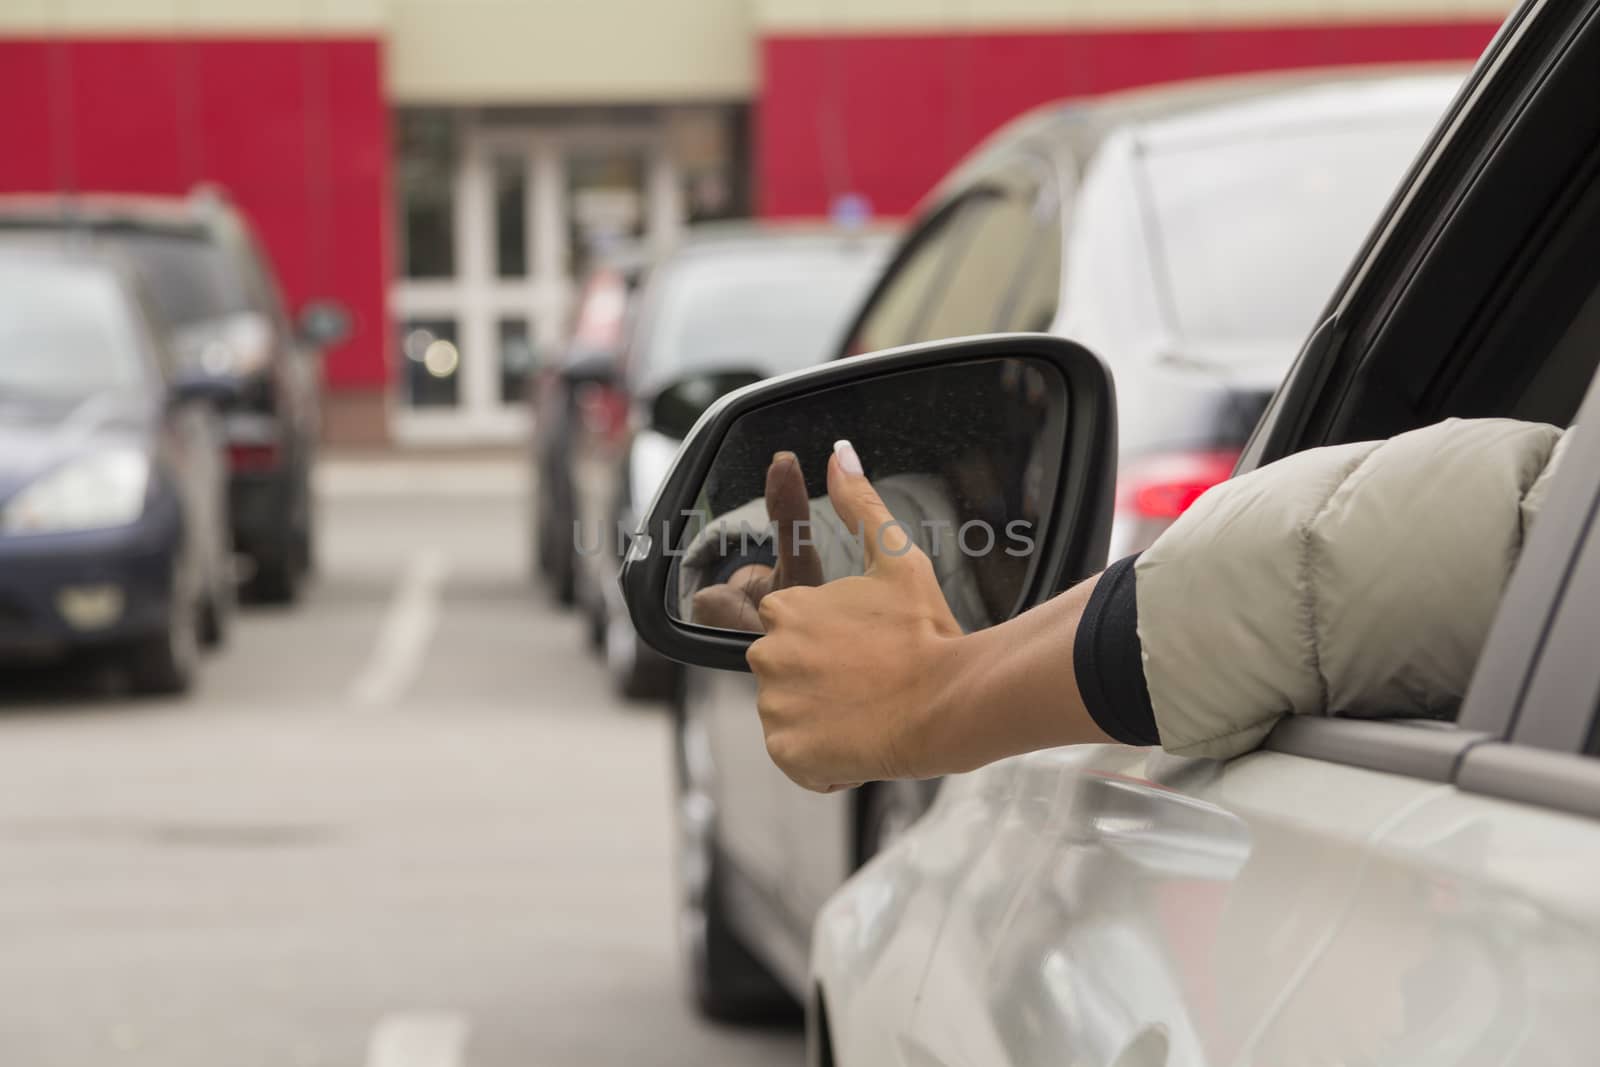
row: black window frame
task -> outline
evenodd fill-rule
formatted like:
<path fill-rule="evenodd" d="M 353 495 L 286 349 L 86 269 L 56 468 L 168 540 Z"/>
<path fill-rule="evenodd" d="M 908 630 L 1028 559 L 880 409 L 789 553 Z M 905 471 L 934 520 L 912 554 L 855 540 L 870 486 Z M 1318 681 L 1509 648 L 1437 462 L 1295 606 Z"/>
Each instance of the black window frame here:
<path fill-rule="evenodd" d="M 978 176 L 958 194 L 956 201 L 962 206 L 960 253 L 966 252 L 986 221 L 987 213 L 982 205 L 989 201 L 1026 201 L 1033 229 L 1023 247 L 1019 248 L 1009 276 L 997 291 L 987 322 L 967 336 L 1000 331 L 1016 299 L 1023 279 L 1032 268 L 1039 249 L 1042 229 L 1034 216 L 1046 198 L 1057 208 L 1056 223 L 1050 228 L 1060 256 L 1060 200 L 1059 177 L 1047 159 L 1023 149 L 1008 154 Z M 935 296 L 944 294 L 957 267 L 957 257 L 951 256 L 941 267 L 922 304 L 909 342 L 951 339 L 962 334 L 926 336 L 921 334 L 933 309 Z"/>
<path fill-rule="evenodd" d="M 1028 279 L 1038 270 L 1043 257 L 1052 257 L 1056 264 L 1056 301 L 1050 327 L 1044 332 L 1052 332 L 1061 315 L 1066 277 L 1066 228 L 1069 217 L 1070 197 L 1073 187 L 1057 161 L 1044 156 L 1030 156 L 1030 165 L 1039 168 L 1032 210 L 1037 214 L 1048 197 L 1049 208 L 1044 220 L 1035 219 L 1035 231 L 1007 285 L 994 322 L 994 329 L 1004 329 L 1014 316 Z"/>
<path fill-rule="evenodd" d="M 1061 256 L 1062 229 L 1067 212 L 1069 190 L 1057 162 L 1045 155 L 1024 147 L 997 159 L 964 185 L 944 196 L 915 222 L 890 259 L 850 323 L 834 359 L 857 354 L 852 348 L 866 319 L 877 306 L 883 294 L 927 242 L 943 234 L 950 242 L 937 266 L 910 321 L 908 336 L 897 339 L 896 346 L 917 342 L 938 296 L 943 293 L 982 216 L 970 208 L 980 201 L 994 197 L 1016 195 L 1019 180 L 1028 183 L 1035 201 L 1048 192 L 1057 207 L 1057 222 L 1052 232 L 1036 232 L 1019 254 L 1016 265 L 1001 292 L 989 329 L 998 329 L 1015 301 L 1026 272 L 1035 264 L 1041 241 L 1055 240 L 1057 257 Z"/>
<path fill-rule="evenodd" d="M 917 222 L 914 228 L 901 242 L 843 334 L 843 340 L 832 358 L 841 359 L 860 354 L 853 348 L 863 326 L 879 305 L 885 293 L 929 241 L 942 238 L 950 240 L 949 246 L 935 266 L 931 281 L 924 291 L 910 322 L 910 333 L 914 334 L 929 312 L 935 294 L 942 291 L 959 253 L 964 249 L 971 218 L 966 209 L 970 203 L 970 191 L 964 190 L 940 203 L 928 214 Z M 906 338 L 898 338 L 895 346 L 906 343 Z"/>

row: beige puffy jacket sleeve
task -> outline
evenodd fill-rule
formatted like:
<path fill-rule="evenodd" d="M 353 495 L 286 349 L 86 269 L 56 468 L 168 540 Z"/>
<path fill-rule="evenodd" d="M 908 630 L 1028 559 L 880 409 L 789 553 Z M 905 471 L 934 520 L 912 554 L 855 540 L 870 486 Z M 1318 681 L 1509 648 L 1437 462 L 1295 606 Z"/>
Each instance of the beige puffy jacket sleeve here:
<path fill-rule="evenodd" d="M 1256 747 L 1282 715 L 1443 716 L 1458 707 L 1505 585 L 1559 455 L 1562 430 L 1549 426 L 1509 420 L 1452 420 L 1382 441 L 1318 449 L 1294 455 L 1210 490 L 1135 563 L 1138 630 L 1146 683 L 1161 745 L 1176 754 L 1225 758 Z"/>

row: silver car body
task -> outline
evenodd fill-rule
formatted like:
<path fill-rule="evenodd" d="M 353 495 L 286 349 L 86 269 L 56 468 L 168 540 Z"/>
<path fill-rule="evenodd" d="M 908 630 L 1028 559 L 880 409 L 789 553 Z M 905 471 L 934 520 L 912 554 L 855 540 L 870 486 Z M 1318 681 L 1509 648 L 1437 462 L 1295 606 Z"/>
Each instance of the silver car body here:
<path fill-rule="evenodd" d="M 1270 751 L 1223 763 L 1115 746 L 1080 746 L 1013 759 L 947 782 L 931 812 L 832 899 L 818 921 L 813 980 L 822 998 L 834 1064 L 1086 1064 L 1140 1067 L 1231 1064 L 1574 1064 L 1590 1062 L 1600 1025 L 1592 1010 L 1600 989 L 1600 822 L 1458 791 L 1454 786 Z"/>

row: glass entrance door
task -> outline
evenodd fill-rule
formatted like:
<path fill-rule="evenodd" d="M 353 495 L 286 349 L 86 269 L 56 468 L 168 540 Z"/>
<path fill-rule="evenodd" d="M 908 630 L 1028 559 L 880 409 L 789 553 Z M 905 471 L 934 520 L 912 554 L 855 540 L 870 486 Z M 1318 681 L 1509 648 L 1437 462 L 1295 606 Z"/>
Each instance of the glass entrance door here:
<path fill-rule="evenodd" d="M 448 116 L 457 126 L 448 132 L 423 130 L 421 150 L 409 157 L 405 130 L 401 131 L 402 278 L 395 283 L 391 304 L 399 332 L 395 346 L 393 435 L 402 443 L 485 443 L 518 439 L 526 434 L 526 392 L 532 369 L 562 343 L 578 280 L 593 258 L 619 243 L 644 242 L 656 250 L 671 244 L 684 222 L 678 179 L 661 135 L 651 128 L 604 127 L 472 126 L 468 118 Z"/>

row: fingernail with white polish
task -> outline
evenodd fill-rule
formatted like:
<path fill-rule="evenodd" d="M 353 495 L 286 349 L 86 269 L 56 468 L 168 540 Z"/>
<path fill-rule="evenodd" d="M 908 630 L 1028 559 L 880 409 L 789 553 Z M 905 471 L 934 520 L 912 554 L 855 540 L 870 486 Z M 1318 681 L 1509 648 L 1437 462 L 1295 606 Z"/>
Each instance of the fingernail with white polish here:
<path fill-rule="evenodd" d="M 834 450 L 842 470 L 849 474 L 856 475 L 862 475 L 864 471 L 860 460 L 850 441 L 845 438 L 835 441 Z"/>

